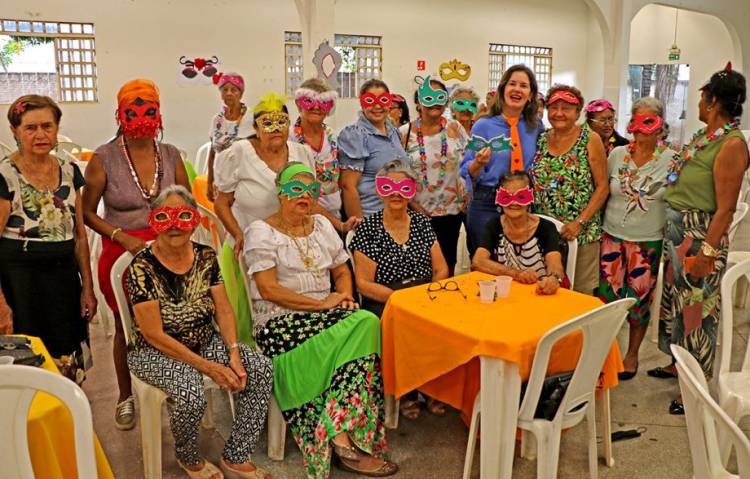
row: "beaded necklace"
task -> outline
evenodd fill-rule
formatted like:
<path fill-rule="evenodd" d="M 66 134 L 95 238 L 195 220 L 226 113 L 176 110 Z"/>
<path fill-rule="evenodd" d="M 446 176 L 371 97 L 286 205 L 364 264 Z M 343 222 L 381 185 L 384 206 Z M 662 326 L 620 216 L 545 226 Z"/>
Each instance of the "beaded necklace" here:
<path fill-rule="evenodd" d="M 124 136 L 121 136 L 120 147 L 121 145 L 121 150 L 126 160 L 132 177 L 143 198 L 149 203 L 158 194 L 163 173 L 162 162 L 162 158 L 159 146 L 156 140 L 153 140 L 154 146 L 154 154 L 155 166 L 154 177 L 151 189 L 147 192 L 139 178 L 133 162 L 130 156 L 129 151 Z"/>
<path fill-rule="evenodd" d="M 625 226 L 627 216 L 637 208 L 643 212 L 648 212 L 648 207 L 647 200 L 653 200 L 657 191 L 665 185 L 665 181 L 651 181 L 654 179 L 650 175 L 646 175 L 639 184 L 633 185 L 641 179 L 639 167 L 631 168 L 632 156 L 635 150 L 635 143 L 631 141 L 627 147 L 627 152 L 624 157 L 622 166 L 618 169 L 618 180 L 620 184 L 620 189 L 623 195 L 628 199 L 620 225 Z M 659 158 L 667 146 L 659 140 L 649 162 L 655 158 Z M 647 162 L 641 166 L 646 166 Z"/>
<path fill-rule="evenodd" d="M 441 118 L 441 125 L 440 135 L 441 145 L 438 178 L 435 185 L 430 184 L 428 177 L 427 159 L 424 141 L 424 137 L 422 131 L 422 122 L 420 117 L 415 123 L 416 136 L 419 150 L 420 162 L 420 167 L 422 175 L 422 183 L 428 192 L 432 192 L 443 185 L 446 172 L 448 145 L 446 130 L 443 120 Z"/>
<path fill-rule="evenodd" d="M 689 144 L 684 147 L 678 156 L 672 159 L 669 166 L 667 181 L 667 185 L 672 185 L 677 181 L 686 163 L 689 161 L 700 151 L 716 140 L 733 130 L 738 129 L 739 123 L 739 119 L 732 119 L 711 134 L 706 136 L 706 128 L 702 128 L 695 133 Z"/>
<path fill-rule="evenodd" d="M 340 171 L 337 160 L 338 154 L 338 147 L 332 130 L 324 122 L 322 126 L 329 144 L 329 149 L 332 161 L 326 164 L 316 161 L 316 174 L 317 178 L 322 184 L 322 188 L 321 193 L 325 196 L 339 191 L 338 182 Z M 299 144 L 310 146 L 313 151 L 316 151 L 305 139 L 301 124 L 301 118 L 297 118 L 293 130 Z M 321 150 L 323 146 L 321 143 Z"/>

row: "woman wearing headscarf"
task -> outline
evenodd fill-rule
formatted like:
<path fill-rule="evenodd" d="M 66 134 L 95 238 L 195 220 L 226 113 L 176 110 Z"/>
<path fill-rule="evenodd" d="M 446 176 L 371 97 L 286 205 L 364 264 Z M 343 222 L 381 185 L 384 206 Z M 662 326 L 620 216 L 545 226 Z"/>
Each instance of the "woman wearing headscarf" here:
<path fill-rule="evenodd" d="M 156 237 L 148 223 L 150 203 L 165 187 L 176 184 L 189 188 L 187 174 L 178 149 L 156 139 L 163 129 L 159 93 L 155 84 L 148 80 L 138 79 L 125 83 L 120 89 L 117 96 L 118 109 L 117 114 L 118 130 L 115 139 L 99 147 L 88 164 L 85 172 L 86 184 L 83 190 L 83 206 L 86 225 L 101 235 L 102 251 L 98 266 L 99 285 L 108 305 L 115 315 L 115 333 L 113 353 L 119 389 L 119 396 L 115 417 L 116 426 L 122 430 L 131 429 L 135 423 L 135 410 L 126 358 L 126 343 L 110 278 L 111 267 L 125 250 L 135 255 Z M 99 217 L 97 210 L 100 200 L 104 202 L 104 215 Z"/>

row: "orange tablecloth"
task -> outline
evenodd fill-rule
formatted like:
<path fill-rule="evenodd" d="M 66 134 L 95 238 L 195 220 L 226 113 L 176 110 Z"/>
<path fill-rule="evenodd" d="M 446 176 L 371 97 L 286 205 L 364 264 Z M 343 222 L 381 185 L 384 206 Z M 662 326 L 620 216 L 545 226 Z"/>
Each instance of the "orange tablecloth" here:
<path fill-rule="evenodd" d="M 77 477 L 72 418 L 67 408 L 56 398 L 40 391 L 35 397 L 30 407 L 27 430 L 30 456 L 36 478 L 53 479 L 72 479 Z M 98 440 L 95 435 L 95 449 L 98 477 L 102 479 L 114 478 L 111 468 Z M 38 354 L 44 354 L 46 361 L 42 367 L 47 370 L 59 374 L 58 370 L 42 342 L 39 338 L 29 337 L 33 350 Z"/>
<path fill-rule="evenodd" d="M 510 296 L 486 305 L 479 302 L 477 280 L 494 278 L 483 273 L 474 272 L 454 277 L 467 297 L 467 301 L 457 292 L 440 291 L 432 294 L 438 298 L 430 300 L 423 285 L 394 292 L 387 304 L 382 317 L 382 362 L 385 393 L 399 397 L 415 388 L 453 406 L 470 416 L 476 395 L 480 389 L 479 356 L 489 356 L 518 364 L 522 381 L 528 380 L 537 343 L 545 333 L 555 326 L 602 305 L 599 299 L 564 289 L 551 296 L 540 296 L 535 293 L 535 286 L 513 282 Z M 581 337 L 579 333 L 561 339 L 553 350 L 550 360 L 549 374 L 575 369 L 581 347 Z M 617 385 L 617 373 L 623 371 L 619 347 L 615 341 L 606 360 L 600 385 L 608 389 Z"/>

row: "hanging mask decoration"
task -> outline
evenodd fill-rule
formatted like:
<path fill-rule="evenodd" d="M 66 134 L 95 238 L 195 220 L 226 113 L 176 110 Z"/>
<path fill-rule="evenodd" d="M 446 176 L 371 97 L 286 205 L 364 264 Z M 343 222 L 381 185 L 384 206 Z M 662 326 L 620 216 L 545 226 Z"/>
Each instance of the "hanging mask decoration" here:
<path fill-rule="evenodd" d="M 467 64 L 461 62 L 456 59 L 454 59 L 448 62 L 445 62 L 440 65 L 440 78 L 445 81 L 448 81 L 452 79 L 456 79 L 460 81 L 467 81 L 471 74 L 471 67 Z"/>
<path fill-rule="evenodd" d="M 632 116 L 627 128 L 628 133 L 641 133 L 646 135 L 650 135 L 663 127 L 663 119 L 657 115 L 651 114 L 646 114 L 642 115 L 636 114 Z"/>
<path fill-rule="evenodd" d="M 208 58 L 197 57 L 191 59 L 183 55 L 179 59 L 178 83 L 185 85 L 209 85 L 214 84 L 220 79 L 221 75 L 218 70 L 219 60 L 215 55 Z"/>
<path fill-rule="evenodd" d="M 259 129 L 265 133 L 271 133 L 280 132 L 288 129 L 290 125 L 290 120 L 288 114 L 282 111 L 274 111 L 272 112 L 265 113 L 257 118 L 256 122 Z"/>
<path fill-rule="evenodd" d="M 149 215 L 149 224 L 155 233 L 160 234 L 174 228 L 184 231 L 191 231 L 195 229 L 200 222 L 201 216 L 196 208 L 185 206 L 177 207 L 160 207 L 151 211 Z"/>
<path fill-rule="evenodd" d="M 378 95 L 377 96 L 370 92 L 362 93 L 359 98 L 361 107 L 364 109 L 370 108 L 379 105 L 385 108 L 389 108 L 392 106 L 393 98 L 392 94 L 388 92 L 384 92 Z"/>
<path fill-rule="evenodd" d="M 427 107 L 446 105 L 448 100 L 448 91 L 441 89 L 433 89 L 430 84 L 430 76 L 425 77 L 427 78 L 415 77 L 416 82 L 423 81 L 417 90 L 418 98 L 420 105 Z"/>
<path fill-rule="evenodd" d="M 476 114 L 478 110 L 477 100 L 471 99 L 466 99 L 458 98 L 453 100 L 452 105 L 453 109 L 459 112 L 464 111 L 469 111 L 473 114 Z"/>
<path fill-rule="evenodd" d="M 526 206 L 534 202 L 533 190 L 528 186 L 513 193 L 510 193 L 509 191 L 502 187 L 498 189 L 495 202 L 498 206 L 505 207 L 509 206 L 513 204 L 521 206 Z"/>
<path fill-rule="evenodd" d="M 386 176 L 376 176 L 376 189 L 378 194 L 385 197 L 396 194 L 406 199 L 410 199 L 414 197 L 416 193 L 416 183 L 412 178 L 407 178 L 400 180 L 394 180 Z"/>
<path fill-rule="evenodd" d="M 486 140 L 485 138 L 475 135 L 473 135 L 468 142 L 466 148 L 473 151 L 478 152 L 488 146 L 493 152 L 499 152 L 513 149 L 510 138 L 502 135 Z"/>
<path fill-rule="evenodd" d="M 308 88 L 298 88 L 295 93 L 295 103 L 300 109 L 308 111 L 316 109 L 321 109 L 324 113 L 328 113 L 333 109 L 335 100 L 338 96 L 337 92 L 332 90 L 320 93 Z"/>
<path fill-rule="evenodd" d="M 321 183 L 317 181 L 307 184 L 299 180 L 291 180 L 287 182 L 280 184 L 278 188 L 279 195 L 285 195 L 291 199 L 297 198 L 307 194 L 311 197 L 317 200 L 320 196 L 321 187 Z"/>
<path fill-rule="evenodd" d="M 323 80 L 333 89 L 337 89 L 339 85 L 337 75 L 343 62 L 340 54 L 330 46 L 327 40 L 324 40 L 318 47 L 315 52 L 312 61 L 318 73 L 318 78 Z"/>
<path fill-rule="evenodd" d="M 158 130 L 162 129 L 162 122 L 159 103 L 151 101 L 144 101 L 139 97 L 133 103 L 127 104 L 120 104 L 117 113 L 117 120 L 121 128 L 124 135 L 129 138 L 156 138 Z"/>

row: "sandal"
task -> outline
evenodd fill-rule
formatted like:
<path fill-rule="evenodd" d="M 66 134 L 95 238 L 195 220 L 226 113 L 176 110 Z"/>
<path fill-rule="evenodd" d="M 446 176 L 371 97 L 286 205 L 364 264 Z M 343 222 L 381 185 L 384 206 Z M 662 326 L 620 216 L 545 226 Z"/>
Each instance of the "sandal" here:
<path fill-rule="evenodd" d="M 344 459 L 355 462 L 359 462 L 360 458 L 356 447 L 352 446 L 341 445 L 332 440 L 331 442 L 335 456 Z"/>
<path fill-rule="evenodd" d="M 242 471 L 231 468 L 227 462 L 222 458 L 219 463 L 219 465 L 226 479 L 272 479 L 271 473 L 254 464 L 255 468 L 253 471 Z"/>
<path fill-rule="evenodd" d="M 421 405 L 420 401 L 416 400 L 407 400 L 400 405 L 400 411 L 401 415 L 408 419 L 412 420 L 416 420 L 419 416 L 421 411 Z"/>
<path fill-rule="evenodd" d="M 337 467 L 344 471 L 351 472 L 364 476 L 371 477 L 383 477 L 390 476 L 397 473 L 399 471 L 399 467 L 394 463 L 386 460 L 379 468 L 371 471 L 359 469 L 357 469 L 346 463 L 347 459 L 343 459 L 338 456 L 334 456 L 334 461 Z M 359 463 L 359 460 L 355 461 Z"/>
<path fill-rule="evenodd" d="M 677 378 L 676 374 L 665 368 L 659 367 L 647 371 L 648 376 L 657 378 L 662 379 L 672 379 Z"/>
<path fill-rule="evenodd" d="M 200 470 L 194 471 L 189 469 L 185 466 L 178 460 L 178 464 L 187 474 L 190 479 L 210 479 L 216 475 L 220 478 L 224 478 L 224 474 L 213 464 L 206 460 L 204 460 L 204 466 Z"/>
<path fill-rule="evenodd" d="M 429 412 L 434 415 L 440 417 L 444 416 L 447 412 L 446 404 L 442 402 L 432 398 L 428 398 L 427 401 L 426 407 Z"/>

